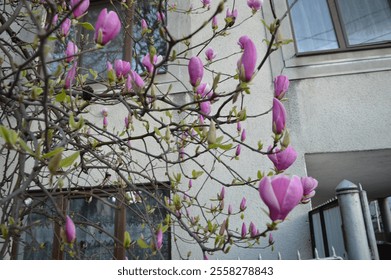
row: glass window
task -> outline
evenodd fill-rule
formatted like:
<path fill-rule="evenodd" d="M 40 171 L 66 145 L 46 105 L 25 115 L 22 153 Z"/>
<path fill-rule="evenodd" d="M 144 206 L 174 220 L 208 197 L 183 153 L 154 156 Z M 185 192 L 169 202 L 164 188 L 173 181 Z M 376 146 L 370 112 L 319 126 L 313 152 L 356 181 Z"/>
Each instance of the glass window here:
<path fill-rule="evenodd" d="M 132 63 L 132 68 L 141 74 L 145 69 L 140 60 L 149 52 L 149 47 L 154 45 L 159 55 L 165 55 L 166 49 L 166 42 L 161 36 L 159 32 L 157 17 L 158 5 L 159 1 L 153 0 L 143 0 L 137 1 L 134 8 L 128 8 L 116 2 L 116 4 L 111 4 L 111 2 L 102 0 L 102 1 L 91 2 L 88 12 L 80 21 L 89 22 L 94 26 L 99 14 L 103 8 L 117 12 L 122 23 L 122 27 L 119 35 L 103 48 L 96 50 L 94 39 L 94 31 L 85 29 L 81 27 L 71 31 L 66 40 L 55 40 L 50 55 L 50 59 L 55 61 L 48 64 L 49 71 L 55 72 L 60 62 L 65 55 L 65 50 L 68 40 L 73 40 L 84 54 L 80 56 L 78 66 L 85 70 L 83 73 L 88 73 L 88 69 L 92 69 L 102 77 L 106 75 L 107 62 L 114 64 L 115 59 L 123 59 Z M 141 28 L 141 19 L 145 19 L 149 28 L 152 32 L 143 34 Z M 166 68 L 162 67 L 159 72 L 166 72 Z M 132 20 L 128 20 L 131 16 Z M 133 46 L 131 50 L 129 48 Z"/>
<path fill-rule="evenodd" d="M 26 229 L 14 245 L 13 258 L 18 259 L 39 260 L 62 259 L 102 260 L 121 259 L 124 255 L 128 259 L 171 259 L 170 233 L 168 229 L 163 235 L 163 244 L 159 252 L 154 252 L 149 248 L 141 248 L 136 241 L 141 238 L 148 244 L 152 244 L 156 228 L 162 224 L 168 212 L 155 201 L 151 195 L 155 196 L 166 196 L 170 193 L 161 189 L 148 191 L 148 194 L 128 192 L 124 195 L 119 194 L 113 189 L 108 189 L 87 192 L 83 190 L 76 196 L 70 196 L 66 193 L 55 195 L 52 200 L 38 196 L 42 193 L 32 195 L 32 201 L 25 209 L 28 213 L 23 221 L 23 225 Z M 76 227 L 76 240 L 72 245 L 64 242 L 63 222 L 59 216 L 57 210 L 70 215 Z M 130 247 L 126 250 L 122 245 L 118 246 L 118 240 L 123 239 L 124 231 L 128 232 L 132 240 Z M 57 209 L 51 201 L 62 202 L 57 204 Z M 159 201 L 165 198 L 160 197 Z"/>
<path fill-rule="evenodd" d="M 336 49 L 339 47 L 326 0 L 299 0 L 294 6 L 291 11 L 291 15 L 294 31 L 296 45 L 299 53 L 300 52 L 319 51 L 324 50 Z M 293 4 L 294 0 L 289 0 L 289 4 Z"/>
<path fill-rule="evenodd" d="M 391 2 L 388 0 L 297 0 L 288 0 L 289 5 L 295 4 L 290 12 L 297 52 L 302 53 L 332 51 L 343 51 L 375 47 L 380 45 L 387 46 L 391 46 Z"/>
<path fill-rule="evenodd" d="M 354 45 L 379 43 L 389 41 L 391 40 L 391 15 L 390 0 L 339 0 L 338 3 L 344 29 L 348 40 L 348 44 L 353 46 Z"/>

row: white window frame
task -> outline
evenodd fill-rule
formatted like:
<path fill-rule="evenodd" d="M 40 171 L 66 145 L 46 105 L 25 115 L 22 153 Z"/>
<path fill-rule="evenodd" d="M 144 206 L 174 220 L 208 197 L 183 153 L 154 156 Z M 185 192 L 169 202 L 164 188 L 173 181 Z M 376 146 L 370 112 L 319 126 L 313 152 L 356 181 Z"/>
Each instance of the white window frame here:
<path fill-rule="evenodd" d="M 296 80 L 301 79 L 322 77 L 351 74 L 356 74 L 391 70 L 391 48 L 377 48 L 374 44 L 373 49 L 344 51 L 346 52 L 324 53 L 319 52 L 312 54 L 298 56 L 294 43 L 282 46 L 279 50 L 273 53 L 270 58 L 272 72 L 273 76 L 282 74 L 288 76 L 290 80 Z M 289 39 L 294 38 L 293 31 L 289 14 L 282 22 L 279 30 L 283 39 Z M 277 16 L 280 17 L 288 10 L 288 5 L 286 0 L 275 0 L 274 3 Z M 264 1 L 263 13 L 265 21 L 270 24 L 274 21 L 273 17 L 271 13 L 269 1 Z M 266 30 L 267 33 L 270 40 L 270 33 Z"/>

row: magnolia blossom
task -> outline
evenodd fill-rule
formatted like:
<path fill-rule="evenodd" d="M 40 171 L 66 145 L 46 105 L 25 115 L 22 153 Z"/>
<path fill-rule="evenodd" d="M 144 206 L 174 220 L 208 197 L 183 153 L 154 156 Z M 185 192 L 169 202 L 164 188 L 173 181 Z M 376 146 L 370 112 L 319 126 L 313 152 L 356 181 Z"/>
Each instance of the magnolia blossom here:
<path fill-rule="evenodd" d="M 209 9 L 211 2 L 211 0 L 201 0 L 202 3 L 204 8 L 208 7 Z"/>
<path fill-rule="evenodd" d="M 206 59 L 211 62 L 216 56 L 216 55 L 213 49 L 211 48 L 209 48 L 205 51 Z"/>
<path fill-rule="evenodd" d="M 231 215 L 233 211 L 233 208 L 231 204 L 229 204 L 228 209 L 228 215 Z"/>
<path fill-rule="evenodd" d="M 144 87 L 145 83 L 144 81 L 138 73 L 133 70 L 130 70 L 130 74 L 132 86 L 137 91 L 139 91 Z"/>
<path fill-rule="evenodd" d="M 76 230 L 75 225 L 71 218 L 67 215 L 66 217 L 65 232 L 66 239 L 67 243 L 72 243 L 76 238 Z"/>
<path fill-rule="evenodd" d="M 73 15 L 77 18 L 81 16 L 88 10 L 90 3 L 90 1 L 88 0 L 70 0 L 70 4 L 71 8 L 73 11 Z"/>
<path fill-rule="evenodd" d="M 244 196 L 240 204 L 240 210 L 243 211 L 246 209 L 246 199 Z"/>
<path fill-rule="evenodd" d="M 276 98 L 281 100 L 285 95 L 289 87 L 289 81 L 288 77 L 283 75 L 278 75 L 280 76 L 275 77 L 274 82 L 274 95 Z"/>
<path fill-rule="evenodd" d="M 213 90 L 212 92 L 210 85 L 207 83 L 201 83 L 197 88 L 196 93 L 202 98 L 208 98 L 208 99 L 212 98 L 213 94 Z"/>
<path fill-rule="evenodd" d="M 261 7 L 263 2 L 263 0 L 247 0 L 247 4 L 254 12 L 258 11 Z"/>
<path fill-rule="evenodd" d="M 154 68 L 156 64 L 160 63 L 163 59 L 163 58 L 160 54 L 159 56 L 155 55 L 154 54 L 152 61 L 150 55 L 149 53 L 145 55 L 142 60 L 142 63 L 147 70 L 149 74 L 152 74 L 154 72 Z"/>
<path fill-rule="evenodd" d="M 200 110 L 203 114 L 208 115 L 211 113 L 211 102 L 209 101 L 202 101 L 200 104 Z"/>
<path fill-rule="evenodd" d="M 218 200 L 223 200 L 225 197 L 225 187 L 223 186 L 220 192 L 220 194 L 218 198 L 220 199 Z"/>
<path fill-rule="evenodd" d="M 101 112 L 102 116 L 108 116 L 108 110 L 105 106 L 104 108 L 102 108 Z"/>
<path fill-rule="evenodd" d="M 241 140 L 243 143 L 246 139 L 246 131 L 244 128 L 241 134 Z"/>
<path fill-rule="evenodd" d="M 231 18 L 235 20 L 237 18 L 238 14 L 238 10 L 236 9 L 230 10 L 232 9 L 227 9 L 226 14 L 226 18 Z"/>
<path fill-rule="evenodd" d="M 101 45 L 105 45 L 115 38 L 119 33 L 121 29 L 121 23 L 118 16 L 116 12 L 112 11 L 108 12 L 106 7 L 100 13 L 98 17 L 97 21 L 95 25 L 95 42 Z"/>
<path fill-rule="evenodd" d="M 218 26 L 217 18 L 215 15 L 212 19 L 212 24 L 211 22 L 212 26 L 212 29 L 215 30 L 219 27 Z"/>
<path fill-rule="evenodd" d="M 241 144 L 237 145 L 235 153 L 235 156 L 238 157 L 240 155 L 241 151 L 241 145 L 239 145 Z"/>
<path fill-rule="evenodd" d="M 108 124 L 108 120 L 107 116 L 104 116 L 103 121 L 103 127 L 106 128 L 107 128 Z"/>
<path fill-rule="evenodd" d="M 191 189 L 193 185 L 193 182 L 191 178 L 188 183 L 188 188 Z"/>
<path fill-rule="evenodd" d="M 260 196 L 264 203 L 268 206 L 269 210 L 269 215 L 273 222 L 278 221 L 283 221 L 292 209 L 297 206 L 300 202 L 302 198 L 303 194 L 303 189 L 301 181 L 298 176 L 289 177 L 281 174 L 272 177 L 266 176 L 261 179 L 259 186 L 259 190 Z"/>
<path fill-rule="evenodd" d="M 147 23 L 145 19 L 142 19 L 141 22 L 141 27 L 143 32 L 145 32 L 148 28 L 148 27 Z"/>
<path fill-rule="evenodd" d="M 243 221 L 241 231 L 241 237 L 244 238 L 245 238 L 245 237 L 247 234 L 247 227 L 245 223 Z"/>
<path fill-rule="evenodd" d="M 118 59 L 114 61 L 114 67 L 116 75 L 119 78 L 124 77 L 130 72 L 131 68 L 130 62 Z"/>
<path fill-rule="evenodd" d="M 240 37 L 238 43 L 243 50 L 243 53 L 240 59 L 238 60 L 237 65 L 238 72 L 239 76 L 239 79 L 244 82 L 248 82 L 251 81 L 256 67 L 257 61 L 257 52 L 256 47 L 252 40 L 246 35 Z"/>
<path fill-rule="evenodd" d="M 165 16 L 164 12 L 159 12 L 158 10 L 157 14 L 157 18 L 158 22 L 163 23 L 165 20 Z"/>
<path fill-rule="evenodd" d="M 315 189 L 316 189 L 318 185 L 318 181 L 315 179 L 311 177 L 303 177 L 302 176 L 301 181 L 303 188 L 303 196 L 301 202 L 304 203 L 308 203 L 310 200 L 315 194 Z"/>
<path fill-rule="evenodd" d="M 65 37 L 68 36 L 68 35 L 70 31 L 71 24 L 71 20 L 68 18 L 67 17 L 61 25 L 60 28 L 60 32 L 61 36 Z"/>
<path fill-rule="evenodd" d="M 76 55 L 78 51 L 78 48 L 76 44 L 75 44 L 71 41 L 70 40 L 67 44 L 66 51 L 65 49 L 66 59 L 65 59 L 68 63 L 74 60 L 75 53 Z"/>
<path fill-rule="evenodd" d="M 77 63 L 76 61 L 68 72 L 65 79 L 65 88 L 68 89 L 72 87 L 73 83 L 77 73 Z"/>
<path fill-rule="evenodd" d="M 252 222 L 250 222 L 249 229 L 250 235 L 252 238 L 256 236 L 258 232 L 258 231 L 254 223 Z"/>
<path fill-rule="evenodd" d="M 284 105 L 277 98 L 273 98 L 272 118 L 273 132 L 277 134 L 281 134 L 285 128 L 286 122 L 286 111 Z"/>
<path fill-rule="evenodd" d="M 237 122 L 237 129 L 238 133 L 240 133 L 242 129 L 241 122 Z"/>
<path fill-rule="evenodd" d="M 200 58 L 196 56 L 195 56 L 191 58 L 188 65 L 188 71 L 190 79 L 190 83 L 193 87 L 197 87 L 200 83 L 203 77 L 203 73 L 204 69 L 203 68 L 203 64 Z"/>
<path fill-rule="evenodd" d="M 275 148 L 269 155 L 268 153 L 268 158 L 272 161 L 276 169 L 276 170 L 281 171 L 285 170 L 291 166 L 295 161 L 297 157 L 297 153 L 292 146 L 288 146 L 286 149 L 282 150 Z M 271 148 L 272 147 L 269 147 L 269 153 Z"/>
<path fill-rule="evenodd" d="M 160 227 L 156 235 L 156 247 L 158 250 L 162 247 L 163 243 L 163 233 L 161 228 Z"/>

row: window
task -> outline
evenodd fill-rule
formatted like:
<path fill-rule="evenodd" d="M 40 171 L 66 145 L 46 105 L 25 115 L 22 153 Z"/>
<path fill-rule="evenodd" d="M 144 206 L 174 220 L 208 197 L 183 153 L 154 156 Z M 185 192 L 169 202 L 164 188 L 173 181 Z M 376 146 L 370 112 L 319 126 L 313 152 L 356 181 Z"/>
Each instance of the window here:
<path fill-rule="evenodd" d="M 391 46 L 391 0 L 298 0 L 295 4 L 291 11 L 291 17 L 296 45 L 296 49 L 299 54 L 315 53 L 328 51 L 329 52 L 353 50 L 374 48 L 375 47 Z M 296 0 L 288 0 L 289 6 Z"/>
<path fill-rule="evenodd" d="M 115 59 L 121 59 L 132 62 L 132 68 L 141 74 L 145 69 L 141 63 L 141 59 L 149 52 L 149 47 L 153 45 L 156 49 L 158 54 L 164 55 L 166 50 L 166 42 L 161 36 L 159 32 L 157 16 L 159 1 L 153 0 L 147 0 L 135 1 L 134 7 L 129 7 L 119 1 L 114 2 L 106 0 L 91 1 L 88 12 L 80 21 L 89 22 L 94 26 L 100 12 L 104 7 L 110 10 L 116 11 L 121 21 L 122 25 L 120 34 L 108 44 L 104 48 L 90 52 L 88 50 L 95 48 L 94 35 L 94 31 L 78 28 L 72 31 L 68 38 L 64 41 L 59 40 L 55 41 L 52 53 L 52 58 L 56 60 L 64 57 L 67 40 L 71 39 L 76 41 L 80 50 L 85 51 L 85 53 L 79 57 L 79 66 L 85 71 L 92 69 L 100 75 L 105 74 L 107 66 L 106 62 L 110 62 L 113 64 Z M 142 34 L 141 27 L 141 19 L 145 19 L 149 28 L 153 32 Z M 58 62 L 49 64 L 49 68 L 53 73 L 58 66 Z"/>
<path fill-rule="evenodd" d="M 129 259 L 160 259 L 160 254 L 152 255 L 150 248 L 141 248 L 135 241 L 142 236 L 147 244 L 151 242 L 151 228 L 147 225 L 146 221 L 157 227 L 166 217 L 166 211 L 149 196 L 139 193 L 129 192 L 107 187 L 108 188 L 82 189 L 72 192 L 72 197 L 65 191 L 53 195 L 53 200 L 49 199 L 40 192 L 32 192 L 24 210 L 27 214 L 22 222 L 26 229 L 14 246 L 12 258 L 17 259 L 43 260 L 48 259 L 79 259 L 100 260 L 121 259 L 125 256 Z M 58 215 L 53 202 L 60 210 L 69 215 L 76 225 L 76 241 L 71 247 L 62 241 L 62 227 L 58 221 Z M 167 231 L 163 236 L 163 245 L 160 251 L 164 259 L 170 259 L 170 235 Z M 125 250 L 122 244 L 118 244 L 117 240 L 122 240 L 124 231 L 128 231 L 133 241 L 129 249 Z M 156 196 L 168 196 L 168 191 L 161 189 L 150 191 Z"/>

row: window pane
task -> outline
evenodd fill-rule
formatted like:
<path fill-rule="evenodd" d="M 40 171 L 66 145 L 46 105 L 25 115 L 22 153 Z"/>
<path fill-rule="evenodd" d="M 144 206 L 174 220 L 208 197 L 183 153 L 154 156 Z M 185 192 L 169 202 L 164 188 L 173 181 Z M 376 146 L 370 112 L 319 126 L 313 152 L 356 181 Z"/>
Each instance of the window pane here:
<path fill-rule="evenodd" d="M 339 48 L 337 41 L 329 10 L 326 0 L 299 0 L 294 6 L 291 11 L 291 16 L 294 30 L 296 46 L 297 46 L 298 52 L 305 52 L 327 50 Z M 292 4 L 295 0 L 288 0 L 288 4 Z"/>
<path fill-rule="evenodd" d="M 69 250 L 65 249 L 67 259 L 73 259 L 108 260 L 113 259 L 114 249 L 114 235 L 115 209 L 109 204 L 113 204 L 112 198 L 103 197 L 99 199 L 93 198 L 90 200 L 83 198 L 70 200 L 69 207 L 69 211 L 76 226 L 76 233 L 77 239 L 73 249 Z M 100 230 L 101 227 L 104 231 Z"/>
<path fill-rule="evenodd" d="M 389 0 L 339 0 L 338 3 L 342 19 L 349 45 L 355 45 L 375 43 L 379 43 L 391 40 L 391 9 Z"/>
<path fill-rule="evenodd" d="M 36 198 L 30 205 L 34 205 L 31 209 L 31 213 L 26 218 L 23 223 L 26 228 L 21 237 L 18 246 L 18 252 L 17 259 L 32 260 L 47 260 L 52 259 L 52 251 L 54 228 L 53 220 L 57 215 L 56 211 L 51 201 L 41 198 Z"/>
<path fill-rule="evenodd" d="M 126 230 L 130 233 L 132 240 L 136 240 L 143 236 L 145 241 L 149 244 L 152 244 L 151 236 L 155 233 L 153 227 L 156 227 L 161 224 L 166 216 L 167 212 L 155 202 L 156 201 L 149 196 L 142 194 L 130 193 L 131 196 L 136 198 L 131 201 L 137 201 L 136 203 L 132 202 L 128 205 L 126 212 Z M 167 230 L 163 235 L 163 244 L 160 250 L 162 256 L 152 253 L 151 249 L 142 249 L 137 244 L 133 244 L 126 252 L 126 255 L 129 260 L 136 259 L 170 259 L 170 235 Z M 157 197 L 169 194 L 162 190 L 158 190 L 153 194 Z"/>

